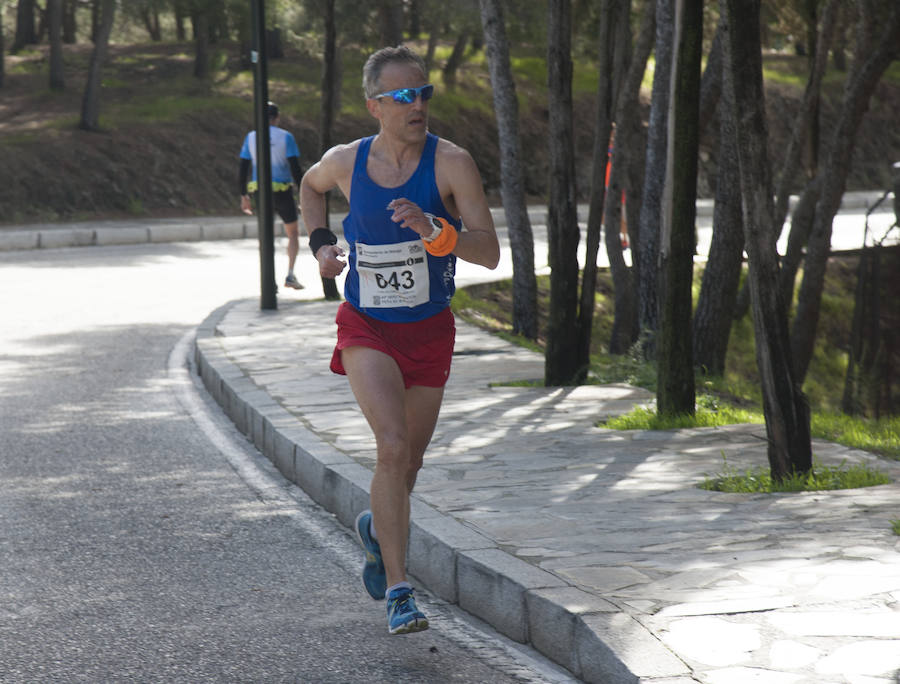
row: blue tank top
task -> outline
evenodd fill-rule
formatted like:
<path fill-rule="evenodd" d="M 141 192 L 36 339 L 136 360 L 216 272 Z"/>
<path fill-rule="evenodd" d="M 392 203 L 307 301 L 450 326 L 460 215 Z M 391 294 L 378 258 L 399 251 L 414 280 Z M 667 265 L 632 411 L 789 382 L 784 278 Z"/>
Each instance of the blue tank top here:
<path fill-rule="evenodd" d="M 345 280 L 344 294 L 346 300 L 359 310 L 376 319 L 388 322 L 409 322 L 422 320 L 438 313 L 448 306 L 455 290 L 454 278 L 456 258 L 453 254 L 438 258 L 424 251 L 419 234 L 411 229 L 403 227 L 391 220 L 392 211 L 386 207 L 393 200 L 402 197 L 414 202 L 425 211 L 446 219 L 459 231 L 462 223 L 450 215 L 443 203 L 435 180 L 434 163 L 438 137 L 428 132 L 419 164 L 412 176 L 402 186 L 387 188 L 376 184 L 367 174 L 367 160 L 374 136 L 362 139 L 357 151 L 351 183 L 349 215 L 343 221 L 344 236 L 350 247 L 348 260 L 349 270 Z M 390 245 L 419 241 L 408 248 L 422 254 L 427 261 L 428 286 L 427 301 L 409 306 L 363 306 L 360 302 L 360 275 L 358 265 L 357 243 L 370 246 Z M 399 263 L 394 272 L 387 268 L 377 275 L 379 283 L 388 294 L 401 289 L 408 283 L 412 272 Z M 366 301 L 373 302 L 371 295 Z"/>

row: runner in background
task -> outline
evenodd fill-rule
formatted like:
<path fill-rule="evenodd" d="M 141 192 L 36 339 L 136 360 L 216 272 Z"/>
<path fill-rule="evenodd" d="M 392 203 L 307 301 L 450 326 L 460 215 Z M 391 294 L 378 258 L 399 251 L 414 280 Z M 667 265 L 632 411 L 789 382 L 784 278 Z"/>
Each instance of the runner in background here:
<path fill-rule="evenodd" d="M 303 286 L 294 275 L 294 267 L 299 248 L 298 223 L 298 205 L 295 199 L 292 181 L 299 187 L 303 175 L 299 162 L 300 151 L 292 134 L 278 126 L 280 118 L 278 106 L 269 101 L 267 108 L 269 124 L 273 208 L 283 221 L 287 237 L 288 271 L 284 286 L 303 290 Z M 256 156 L 256 131 L 251 131 L 246 135 L 240 154 L 239 180 L 241 197 L 241 209 L 245 214 L 252 215 L 251 195 L 256 202 L 258 185 L 258 166 Z M 248 182 L 252 165 L 252 179 Z"/>

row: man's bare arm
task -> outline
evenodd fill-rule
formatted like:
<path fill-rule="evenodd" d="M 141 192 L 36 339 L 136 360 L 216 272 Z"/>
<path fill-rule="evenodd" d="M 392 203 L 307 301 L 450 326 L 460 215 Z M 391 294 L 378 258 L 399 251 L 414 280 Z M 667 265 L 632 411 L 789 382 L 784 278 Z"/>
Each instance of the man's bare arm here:
<path fill-rule="evenodd" d="M 500 250 L 492 216 L 483 188 L 481 176 L 475 163 L 471 156 L 466 150 L 452 144 L 441 154 L 439 174 L 449 186 L 455 206 L 466 229 L 459 234 L 457 245 L 453 251 L 458 258 L 493 269 L 499 264 Z"/>
<path fill-rule="evenodd" d="M 335 187 L 345 188 L 346 164 L 346 151 L 349 146 L 339 146 L 328 151 L 319 162 L 310 167 L 304 175 L 300 185 L 299 198 L 302 216 L 307 235 L 311 235 L 314 231 L 327 225 L 327 220 L 325 194 Z M 316 255 L 319 265 L 320 273 L 323 277 L 332 278 L 340 274 L 347 264 L 338 257 L 344 256 L 344 250 L 336 245 L 324 245 L 317 250 Z"/>
<path fill-rule="evenodd" d="M 441 156 L 439 188 L 443 184 L 450 192 L 450 211 L 455 206 L 466 229 L 460 232 L 452 253 L 463 260 L 493 269 L 499 264 L 500 251 L 491 213 L 482 187 L 480 175 L 473 159 L 465 150 L 452 144 Z M 406 198 L 398 198 L 387 206 L 393 210 L 392 219 L 404 227 L 412 229 L 424 237 L 430 236 L 435 228 L 426 217 L 422 208 Z"/>

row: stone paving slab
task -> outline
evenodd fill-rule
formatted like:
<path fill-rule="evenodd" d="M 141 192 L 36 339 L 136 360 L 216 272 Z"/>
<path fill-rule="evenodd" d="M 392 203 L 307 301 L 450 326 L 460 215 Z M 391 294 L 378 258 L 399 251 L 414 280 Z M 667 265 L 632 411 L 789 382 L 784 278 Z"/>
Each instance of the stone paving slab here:
<path fill-rule="evenodd" d="M 617 432 L 594 427 L 602 417 L 623 412 L 652 398 L 646 391 L 625 385 L 554 388 L 509 387 L 491 383 L 543 377 L 543 359 L 458 321 L 458 343 L 441 417 L 415 489 L 409 567 L 432 594 L 458 603 L 513 638 L 529 643 L 588 682 L 725 683 L 900 683 L 900 538 L 892 534 L 890 520 L 900 517 L 900 464 L 827 442 L 815 441 L 812 450 L 823 464 L 866 463 L 891 474 L 893 484 L 859 490 L 775 495 L 714 493 L 696 488 L 704 477 L 721 473 L 724 463 L 739 470 L 766 465 L 764 425 L 655 432 Z M 347 524 L 367 505 L 368 480 L 376 458 L 371 436 L 346 382 L 327 369 L 335 335 L 335 302 L 292 302 L 275 312 L 260 312 L 255 301 L 241 301 L 218 310 L 199 330 L 197 342 L 198 369 L 211 393 L 286 474 Z"/>

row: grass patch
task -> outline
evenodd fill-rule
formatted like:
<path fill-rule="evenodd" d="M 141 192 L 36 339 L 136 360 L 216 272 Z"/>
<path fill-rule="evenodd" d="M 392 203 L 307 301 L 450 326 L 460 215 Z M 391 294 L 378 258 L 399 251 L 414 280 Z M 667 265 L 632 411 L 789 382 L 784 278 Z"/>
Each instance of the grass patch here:
<path fill-rule="evenodd" d="M 826 466 L 814 460 L 813 469 L 806 475 L 796 474 L 780 482 L 773 482 L 768 468 L 758 467 L 741 472 L 729 465 L 723 456 L 724 465 L 722 474 L 707 478 L 698 486 L 706 490 L 731 493 L 761 493 L 823 491 L 859 488 L 887 484 L 891 481 L 887 474 L 863 464 L 848 466 L 844 463 L 838 466 Z"/>
<path fill-rule="evenodd" d="M 887 69 L 883 75 L 882 80 L 888 82 L 896 84 L 900 83 L 900 62 L 895 60 Z"/>
<path fill-rule="evenodd" d="M 811 420 L 811 431 L 813 436 L 874 453 L 900 461 L 900 416 L 877 419 L 867 419 L 835 412 L 813 412 Z"/>
<path fill-rule="evenodd" d="M 891 522 L 892 530 L 894 534 L 900 536 L 900 519 L 892 519 Z"/>
<path fill-rule="evenodd" d="M 193 97 L 189 98 L 177 95 L 137 97 L 119 107 L 110 114 L 110 120 L 119 126 L 126 121 L 137 121 L 149 123 L 173 122 L 186 115 L 207 112 L 221 112 L 225 109 L 236 116 L 245 116 L 248 112 L 248 103 L 238 98 L 227 98 L 220 96 Z"/>
<path fill-rule="evenodd" d="M 524 56 L 518 56 L 510 55 L 510 65 L 514 75 L 517 80 L 524 80 L 533 83 L 547 83 L 547 67 L 546 58 L 538 55 Z"/>
<path fill-rule="evenodd" d="M 657 372 L 655 364 L 646 362 L 641 359 L 636 348 L 632 353 L 624 355 L 613 355 L 605 353 L 597 354 L 592 354 L 588 375 L 588 384 L 607 384 L 624 383 L 654 391 L 656 390 Z"/>
<path fill-rule="evenodd" d="M 104 88 L 127 88 L 129 85 L 129 83 L 122 79 L 111 77 L 105 77 L 101 79 L 101 86 Z"/>
<path fill-rule="evenodd" d="M 804 87 L 808 79 L 807 75 L 802 74 L 795 72 L 781 70 L 773 66 L 763 67 L 763 77 L 766 82 L 777 83 L 800 88 Z"/>
<path fill-rule="evenodd" d="M 900 416 L 877 419 L 845 415 L 839 411 L 846 367 L 855 279 L 855 261 L 832 260 L 828 266 L 816 347 L 804 387 L 811 405 L 811 436 L 900 460 Z M 749 314 L 734 322 L 723 376 L 696 375 L 697 398 L 696 415 L 660 418 L 653 407 L 639 407 L 630 413 L 609 419 L 600 425 L 613 429 L 661 430 L 697 427 L 711 427 L 741 423 L 764 423 L 761 390 L 756 360 L 753 325 Z M 606 347 L 613 321 L 612 289 L 608 270 L 599 273 L 595 306 L 594 325 L 588 382 L 595 384 L 625 383 L 655 392 L 657 379 L 655 364 L 644 361 L 638 348 L 625 355 L 610 355 Z M 512 288 L 511 280 L 459 289 L 453 300 L 453 309 L 456 315 L 482 328 L 543 354 L 546 342 L 540 335 L 535 342 L 511 334 Z M 538 277 L 539 330 L 546 330 L 546 312 L 549 308 L 549 276 Z"/>
<path fill-rule="evenodd" d="M 126 209 L 129 214 L 135 216 L 140 216 L 145 214 L 146 212 L 141 199 L 134 197 L 127 198 Z"/>
<path fill-rule="evenodd" d="M 724 404 L 713 395 L 703 394 L 697 396 L 695 415 L 662 416 L 652 407 L 638 407 L 626 414 L 608 419 L 598 426 L 621 430 L 663 430 L 702 427 L 714 427 L 742 423 L 763 423 L 763 417 L 761 413 Z"/>
<path fill-rule="evenodd" d="M 788 86 L 802 90 L 806 87 L 809 77 L 809 70 L 807 58 L 794 55 L 780 54 L 770 54 L 765 57 L 763 63 L 763 77 L 766 82 L 776 84 Z M 846 80 L 849 72 L 836 69 L 829 63 L 823 75 L 823 88 L 828 89 L 841 88 Z"/>

